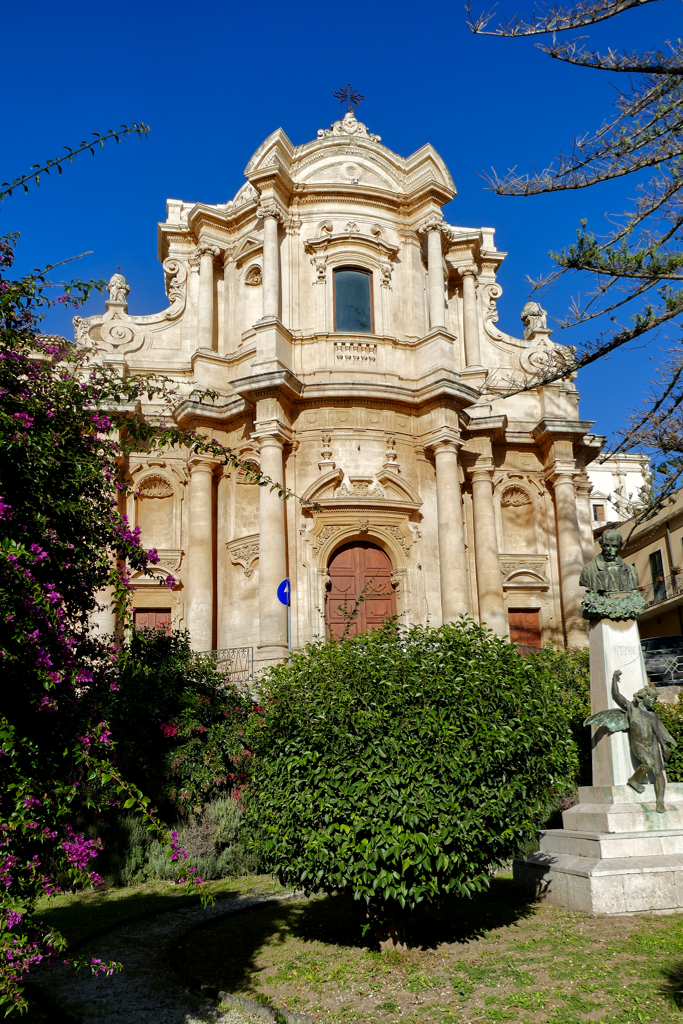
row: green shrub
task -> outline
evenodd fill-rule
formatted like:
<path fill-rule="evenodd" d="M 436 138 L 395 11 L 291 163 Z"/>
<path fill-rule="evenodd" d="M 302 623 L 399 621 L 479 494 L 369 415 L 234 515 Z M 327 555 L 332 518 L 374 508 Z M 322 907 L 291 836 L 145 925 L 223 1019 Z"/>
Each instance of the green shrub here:
<path fill-rule="evenodd" d="M 227 797 L 208 802 L 200 812 L 176 824 L 180 844 L 203 880 L 231 877 L 256 872 L 259 860 L 254 850 L 249 848 L 243 836 L 242 813 L 235 798 Z M 175 880 L 178 874 L 177 864 L 169 862 L 167 847 L 152 838 L 136 816 L 126 815 L 109 822 L 98 830 L 104 844 L 100 865 L 106 882 L 110 885 L 129 885 L 151 880 Z"/>
<path fill-rule="evenodd" d="M 162 817 L 170 824 L 181 814 L 191 811 L 198 813 L 205 803 L 239 788 L 244 781 L 244 722 L 252 709 L 252 702 L 216 668 L 214 657 L 192 652 L 187 632 L 175 631 L 168 633 L 155 629 L 132 629 L 111 670 L 111 687 L 101 701 L 100 714 L 107 720 L 115 746 L 118 765 L 123 774 L 155 802 Z"/>
<path fill-rule="evenodd" d="M 402 912 L 451 892 L 468 895 L 488 885 L 492 867 L 506 860 L 536 831 L 537 817 L 552 787 L 563 791 L 574 782 L 578 762 L 552 657 L 522 657 L 513 646 L 468 619 L 436 629 L 399 629 L 393 622 L 371 633 L 339 641 L 319 641 L 267 673 L 260 688 L 264 713 L 249 720 L 253 761 L 246 813 L 265 864 L 282 882 L 312 892 L 345 891 L 364 901 L 377 937 L 395 943 L 402 939 Z"/>
<path fill-rule="evenodd" d="M 675 704 L 663 703 L 658 701 L 655 705 L 655 710 L 677 743 L 677 747 L 671 750 L 670 759 L 666 766 L 666 776 L 668 782 L 683 782 L 683 705 L 679 699 Z"/>

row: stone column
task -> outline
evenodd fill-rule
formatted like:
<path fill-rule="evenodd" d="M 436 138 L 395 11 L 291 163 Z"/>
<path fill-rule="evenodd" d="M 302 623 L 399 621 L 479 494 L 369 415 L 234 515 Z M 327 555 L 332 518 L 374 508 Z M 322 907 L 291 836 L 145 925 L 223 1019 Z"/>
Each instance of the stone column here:
<path fill-rule="evenodd" d="M 462 278 L 463 298 L 463 318 L 466 367 L 480 367 L 481 361 L 479 327 L 479 321 L 476 297 L 476 277 L 478 272 L 475 265 L 467 265 L 458 269 Z"/>
<path fill-rule="evenodd" d="M 441 441 L 433 446 L 436 465 L 437 514 L 442 622 L 453 622 L 461 615 L 470 614 L 461 495 L 458 471 L 458 445 L 452 441 Z"/>
<path fill-rule="evenodd" d="M 263 247 L 262 292 L 263 302 L 263 318 L 277 318 L 279 314 L 279 260 L 278 223 L 283 219 L 281 210 L 275 202 L 271 200 L 261 204 L 257 210 L 257 215 L 264 221 Z"/>
<path fill-rule="evenodd" d="M 203 243 L 197 247 L 195 255 L 199 257 L 199 285 L 198 308 L 198 348 L 213 349 L 214 299 L 214 258 L 218 256 L 220 252 L 219 248 L 214 245 Z"/>
<path fill-rule="evenodd" d="M 188 541 L 188 574 L 186 618 L 193 650 L 205 651 L 213 649 L 213 612 L 214 592 L 213 569 L 213 517 L 212 510 L 213 464 L 207 461 L 197 460 L 190 465 Z"/>
<path fill-rule="evenodd" d="M 552 478 L 555 501 L 556 522 L 561 595 L 566 642 L 569 647 L 585 646 L 587 642 L 587 624 L 581 613 L 582 590 L 579 586 L 578 581 L 584 562 L 577 513 L 577 506 L 572 472 L 555 472 Z"/>
<path fill-rule="evenodd" d="M 484 622 L 496 633 L 501 636 L 508 636 L 508 629 L 505 612 L 493 500 L 492 465 L 476 465 L 471 471 L 472 487 L 474 539 L 479 611 L 480 621 Z"/>
<path fill-rule="evenodd" d="M 287 608 L 277 599 L 277 587 L 287 575 L 287 562 L 285 516 L 285 501 L 267 486 L 260 488 L 259 527 L 259 662 L 277 661 L 287 656 Z M 283 458 L 283 438 L 276 434 L 260 435 L 260 471 L 276 483 L 284 483 Z"/>
<path fill-rule="evenodd" d="M 584 565 L 594 557 L 595 551 L 594 538 L 592 527 L 590 497 L 593 487 L 584 470 L 584 472 L 575 485 L 577 512 L 577 517 L 580 535 L 583 561 Z"/>
<path fill-rule="evenodd" d="M 109 587 L 108 588 L 98 591 L 95 596 L 97 603 L 101 606 L 100 609 L 92 613 L 90 618 L 92 631 L 100 637 L 104 635 L 115 635 L 117 630 L 117 615 L 112 602 L 114 597 L 113 588 Z"/>
<path fill-rule="evenodd" d="M 230 533 L 231 517 L 231 485 L 232 469 L 228 466 L 223 466 L 218 477 L 216 502 L 217 506 L 216 529 L 217 534 L 216 551 L 217 555 L 216 576 L 216 645 L 218 650 L 230 647 L 230 583 L 229 576 L 230 566 L 227 545 L 231 539 Z"/>
<path fill-rule="evenodd" d="M 434 219 L 428 222 L 423 229 L 427 236 L 428 274 L 428 288 L 430 319 L 430 330 L 437 328 L 445 326 L 445 306 L 443 260 L 441 240 L 442 221 Z"/>

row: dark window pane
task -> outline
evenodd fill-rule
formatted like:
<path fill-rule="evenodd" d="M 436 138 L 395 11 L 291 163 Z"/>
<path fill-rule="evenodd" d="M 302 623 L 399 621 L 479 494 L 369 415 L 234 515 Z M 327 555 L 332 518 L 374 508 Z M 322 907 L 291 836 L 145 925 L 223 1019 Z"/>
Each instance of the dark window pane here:
<path fill-rule="evenodd" d="M 351 270 L 340 270 L 335 272 L 335 330 L 342 331 L 372 333 L 372 326 L 370 288 L 370 275 L 361 271 Z"/>

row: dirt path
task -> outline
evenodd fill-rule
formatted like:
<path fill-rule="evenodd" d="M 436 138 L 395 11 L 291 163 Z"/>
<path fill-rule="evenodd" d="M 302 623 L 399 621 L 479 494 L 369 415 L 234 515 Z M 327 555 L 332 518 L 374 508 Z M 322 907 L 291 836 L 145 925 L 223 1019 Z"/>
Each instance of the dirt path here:
<path fill-rule="evenodd" d="M 249 1024 L 259 1018 L 237 1009 L 220 1012 L 184 989 L 169 963 L 169 950 L 189 930 L 200 924 L 250 906 L 266 902 L 272 897 L 264 895 L 218 900 L 213 906 L 172 910 L 144 920 L 118 926 L 105 934 L 79 944 L 78 955 L 122 962 L 123 970 L 112 977 L 94 978 L 84 970 L 77 972 L 72 968 L 59 966 L 38 971 L 32 979 L 65 1011 L 72 1015 L 81 1024 L 211 1024 Z"/>

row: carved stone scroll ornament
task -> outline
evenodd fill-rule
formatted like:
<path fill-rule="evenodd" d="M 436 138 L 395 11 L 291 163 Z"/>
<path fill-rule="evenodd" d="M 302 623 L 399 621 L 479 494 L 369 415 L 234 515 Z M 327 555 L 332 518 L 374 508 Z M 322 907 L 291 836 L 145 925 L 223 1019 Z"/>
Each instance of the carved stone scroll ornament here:
<path fill-rule="evenodd" d="M 166 292 L 170 305 L 163 313 L 164 319 L 174 319 L 181 315 L 185 308 L 187 271 L 185 265 L 175 258 L 167 258 L 163 263 L 163 267 L 165 278 Z"/>
<path fill-rule="evenodd" d="M 111 278 L 109 284 L 110 299 L 105 302 L 106 311 L 103 316 L 97 315 L 87 318 L 74 317 L 73 322 L 77 341 L 85 346 L 92 346 L 96 349 L 110 354 L 131 353 L 142 347 L 145 339 L 144 331 L 127 312 L 127 299 L 130 289 L 124 276 L 117 272 Z"/>
<path fill-rule="evenodd" d="M 505 577 L 512 573 L 522 573 L 528 571 L 537 574 L 545 579 L 546 577 L 546 561 L 537 561 L 524 557 L 511 560 L 500 560 L 500 567 L 501 575 Z"/>
<path fill-rule="evenodd" d="M 519 358 L 520 366 L 524 372 L 532 376 L 543 376 L 555 369 L 563 369 L 573 364 L 575 360 L 576 350 L 575 346 L 560 346 L 551 341 L 546 332 L 535 334 L 529 347 L 522 352 Z"/>
<path fill-rule="evenodd" d="M 397 526 L 385 526 L 386 531 L 397 540 L 406 555 L 411 547 L 411 542 L 404 535 L 401 529 Z"/>
<path fill-rule="evenodd" d="M 381 137 L 375 134 L 369 133 L 365 124 L 358 121 L 352 111 L 348 111 L 342 120 L 334 122 L 329 129 L 319 129 L 317 135 L 318 139 L 324 139 L 338 137 L 351 136 L 359 138 L 363 138 L 373 142 L 377 142 L 381 141 Z"/>
<path fill-rule="evenodd" d="M 314 266 L 316 274 L 316 282 L 324 282 L 326 279 L 327 269 L 325 257 L 312 257 L 310 261 L 312 266 Z"/>
<path fill-rule="evenodd" d="M 232 565 L 240 565 L 246 577 L 251 579 L 259 553 L 259 540 L 248 539 L 241 541 L 233 542 L 228 546 Z"/>
<path fill-rule="evenodd" d="M 144 331 L 126 314 L 110 311 L 106 313 L 100 328 L 99 344 L 95 346 L 113 352 L 125 349 L 126 353 L 131 353 L 141 348 L 144 342 Z"/>
<path fill-rule="evenodd" d="M 321 530 L 319 534 L 315 539 L 313 550 L 316 552 L 332 537 L 341 529 L 341 525 L 331 524 L 326 524 Z"/>
<path fill-rule="evenodd" d="M 392 265 L 389 263 L 383 263 L 380 265 L 381 279 L 381 286 L 387 288 L 391 288 L 391 281 L 393 269 Z"/>

